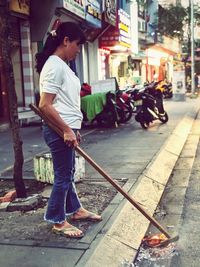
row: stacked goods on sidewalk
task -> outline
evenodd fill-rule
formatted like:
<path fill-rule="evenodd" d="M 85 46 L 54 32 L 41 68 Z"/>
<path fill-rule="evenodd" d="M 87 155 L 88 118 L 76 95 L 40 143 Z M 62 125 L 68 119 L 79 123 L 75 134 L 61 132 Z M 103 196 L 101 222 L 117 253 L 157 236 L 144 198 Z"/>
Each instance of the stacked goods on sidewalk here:
<path fill-rule="evenodd" d="M 37 181 L 53 184 L 54 182 L 54 173 L 53 169 L 52 158 L 50 153 L 43 153 L 43 154 L 35 156 L 34 159 L 34 173 Z M 75 173 L 74 177 L 76 177 L 75 183 L 76 182 L 85 177 L 85 162 L 84 158 L 76 153 L 75 162 Z"/>

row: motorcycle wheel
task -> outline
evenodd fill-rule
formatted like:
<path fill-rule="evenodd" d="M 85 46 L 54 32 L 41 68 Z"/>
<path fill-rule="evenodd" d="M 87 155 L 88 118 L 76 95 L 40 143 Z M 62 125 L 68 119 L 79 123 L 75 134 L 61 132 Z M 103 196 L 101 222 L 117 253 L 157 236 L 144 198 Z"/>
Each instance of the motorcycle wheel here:
<path fill-rule="evenodd" d="M 97 122 L 100 127 L 105 127 L 107 128 L 112 127 L 114 126 L 116 121 L 115 120 L 112 112 L 107 112 L 107 113 L 102 115 L 102 114 L 96 116 L 96 118 L 95 118 Z"/>
<path fill-rule="evenodd" d="M 167 115 L 166 111 L 164 115 L 159 117 L 159 119 L 162 123 L 166 123 L 167 122 L 169 118 L 168 117 L 168 113 Z"/>
<path fill-rule="evenodd" d="M 147 122 L 140 122 L 141 127 L 144 129 L 148 129 L 149 125 L 149 123 Z"/>
<path fill-rule="evenodd" d="M 131 119 L 133 111 L 131 106 L 126 106 L 126 107 L 118 109 L 117 112 L 119 119 L 118 118 L 118 123 L 125 123 L 129 121 Z"/>

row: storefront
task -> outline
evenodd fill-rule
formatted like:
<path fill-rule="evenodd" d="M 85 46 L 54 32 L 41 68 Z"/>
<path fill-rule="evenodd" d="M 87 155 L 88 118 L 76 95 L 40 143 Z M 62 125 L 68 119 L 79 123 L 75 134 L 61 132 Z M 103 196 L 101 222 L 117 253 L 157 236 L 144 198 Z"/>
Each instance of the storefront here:
<path fill-rule="evenodd" d="M 145 61 L 146 65 L 146 77 L 147 81 L 155 81 L 167 79 L 168 81 L 172 81 L 173 73 L 173 58 L 174 52 L 173 52 L 162 47 L 157 45 L 154 46 L 146 50 L 146 57 Z"/>
<path fill-rule="evenodd" d="M 128 83 L 131 76 L 129 70 L 129 64 L 128 57 L 131 53 L 131 40 L 130 21 L 130 17 L 123 9 L 119 9 L 116 23 L 116 27 L 111 26 L 101 37 L 99 41 L 99 47 L 101 55 L 101 67 L 103 71 L 102 74 L 102 79 L 112 77 L 116 77 L 120 87 L 124 87 Z M 109 66 L 106 68 L 107 64 Z"/>
<path fill-rule="evenodd" d="M 146 59 L 144 60 L 146 64 L 146 74 L 147 80 L 151 81 L 156 79 L 157 80 L 162 80 L 166 78 L 168 81 L 172 82 L 173 76 L 173 66 L 174 64 L 173 59 L 178 55 L 180 55 L 181 51 L 181 45 L 179 39 L 175 38 L 171 38 L 164 36 L 162 36 L 162 42 L 153 45 L 147 49 L 146 50 Z"/>

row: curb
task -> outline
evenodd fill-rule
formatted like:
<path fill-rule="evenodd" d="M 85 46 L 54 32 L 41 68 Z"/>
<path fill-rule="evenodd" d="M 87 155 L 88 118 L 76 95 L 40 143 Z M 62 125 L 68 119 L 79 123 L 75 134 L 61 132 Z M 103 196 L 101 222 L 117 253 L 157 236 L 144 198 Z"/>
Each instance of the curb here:
<path fill-rule="evenodd" d="M 82 257 L 76 266 L 79 267 L 99 267 L 103 266 L 108 267 L 115 267 L 120 266 L 125 261 L 131 263 L 135 257 L 142 240 L 150 224 L 148 220 L 135 208 L 127 201 L 121 209 L 117 209 L 118 213 L 113 223 L 110 227 L 108 226 L 99 233 L 91 246 Z M 160 200 L 166 185 L 179 156 L 186 141 L 191 129 L 192 129 L 193 123 L 199 111 L 198 102 L 195 107 L 185 115 L 183 119 L 179 123 L 156 155 L 140 176 L 138 184 L 134 191 L 129 192 L 130 196 L 140 203 L 148 212 L 152 217 Z"/>

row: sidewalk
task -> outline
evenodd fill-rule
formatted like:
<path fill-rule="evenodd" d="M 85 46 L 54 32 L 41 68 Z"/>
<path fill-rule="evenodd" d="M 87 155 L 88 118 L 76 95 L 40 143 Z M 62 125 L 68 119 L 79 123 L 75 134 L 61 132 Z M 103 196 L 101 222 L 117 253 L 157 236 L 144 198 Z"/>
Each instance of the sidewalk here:
<path fill-rule="evenodd" d="M 51 230 L 42 220 L 44 209 L 42 208 L 36 211 L 28 212 L 17 217 L 10 225 L 13 231 L 13 235 L 7 234 L 2 226 L 0 242 L 1 246 L 0 253 L 0 262 L 2 266 L 7 267 L 26 267 L 65 267 L 82 266 L 96 267 L 100 266 L 111 267 L 117 267 L 126 259 L 131 263 L 133 258 L 148 227 L 149 222 L 118 193 L 102 213 L 103 221 L 97 224 L 79 225 L 87 228 L 87 232 L 84 238 L 80 240 L 69 240 L 52 235 Z M 147 131 L 142 130 L 138 124 L 127 124 L 117 129 L 101 130 L 89 135 L 82 147 L 113 177 L 119 181 L 122 186 L 125 180 L 124 189 L 147 209 L 152 215 L 155 210 L 172 170 L 176 162 L 192 126 L 195 117 L 196 117 L 200 102 L 199 99 L 189 100 L 185 107 L 187 106 L 187 115 L 181 109 L 182 103 L 168 103 L 168 105 L 173 108 L 169 111 L 171 120 L 168 125 L 155 124 L 152 128 Z M 105 198 L 113 193 L 112 188 L 105 183 L 106 182 L 87 165 L 87 178 L 85 181 L 89 189 L 93 185 L 97 187 L 104 186 Z M 15 214 L 8 213 L 0 214 L 0 217 L 6 216 L 8 222 L 10 217 L 15 217 Z M 36 233 L 35 237 L 31 239 L 30 231 Z M 20 229 L 23 229 L 26 234 L 20 236 Z M 91 196 L 88 195 L 82 196 L 86 199 Z M 100 195 L 97 201 L 101 202 Z M 94 194 L 91 199 L 95 198 Z M 92 203 L 88 202 L 92 206 Z"/>

